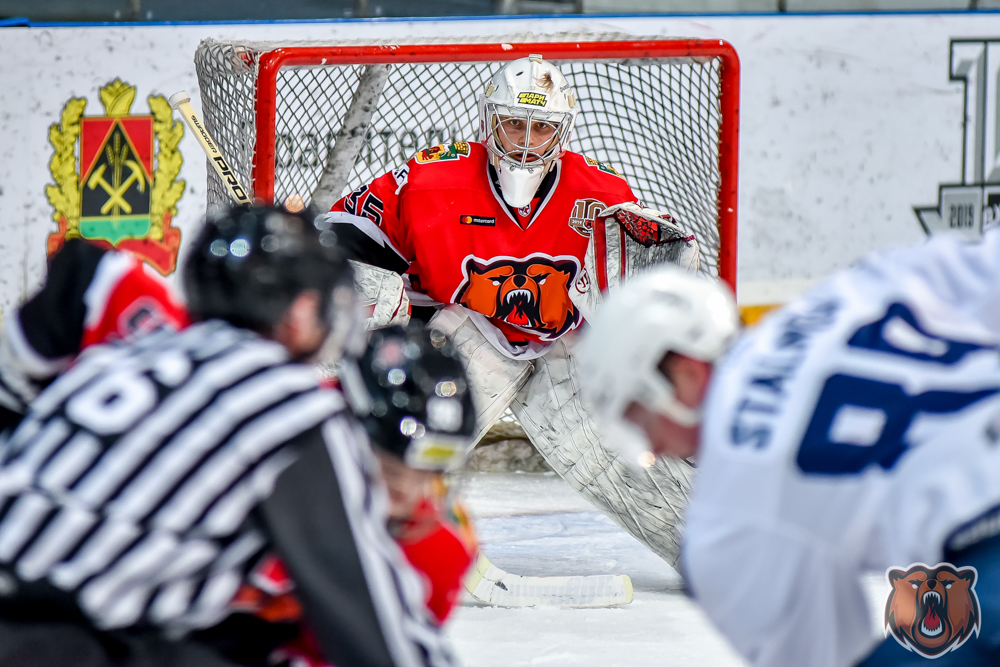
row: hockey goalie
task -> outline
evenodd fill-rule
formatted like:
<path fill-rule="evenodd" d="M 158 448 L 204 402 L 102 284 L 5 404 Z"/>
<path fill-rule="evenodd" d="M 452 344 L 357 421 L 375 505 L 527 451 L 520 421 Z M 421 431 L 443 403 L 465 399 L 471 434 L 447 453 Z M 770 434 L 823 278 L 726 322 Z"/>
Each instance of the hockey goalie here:
<path fill-rule="evenodd" d="M 401 275 L 407 290 L 394 293 L 381 282 L 375 312 L 385 314 L 383 325 L 403 318 L 407 297 L 416 314 L 431 306 L 429 326 L 450 336 L 467 364 L 477 412 L 477 440 L 510 407 L 536 448 L 559 475 L 625 529 L 672 565 L 678 556 L 678 531 L 692 470 L 686 461 L 659 461 L 644 469 L 631 466 L 601 443 L 599 432 L 580 401 L 572 348 L 575 331 L 607 292 L 638 268 L 628 249 L 653 249 L 658 257 L 697 271 L 699 246 L 671 215 L 642 207 L 623 176 L 610 166 L 567 149 L 579 108 L 573 90 L 558 68 L 535 55 L 507 63 L 487 82 L 479 103 L 480 140 L 425 148 L 404 165 L 354 190 L 317 221 L 336 233 L 339 242 L 356 261 Z"/>

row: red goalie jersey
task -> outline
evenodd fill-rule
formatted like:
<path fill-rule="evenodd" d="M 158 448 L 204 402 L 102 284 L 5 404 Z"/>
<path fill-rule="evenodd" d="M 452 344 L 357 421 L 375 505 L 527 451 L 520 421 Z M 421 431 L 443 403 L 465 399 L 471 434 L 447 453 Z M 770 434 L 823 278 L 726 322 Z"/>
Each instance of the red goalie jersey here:
<path fill-rule="evenodd" d="M 515 349 L 534 341 L 551 341 L 576 327 L 582 319 L 568 293 L 581 272 L 595 214 L 607 206 L 637 200 L 624 178 L 608 165 L 569 151 L 556 162 L 529 206 L 516 210 L 504 203 L 483 144 L 460 142 L 421 150 L 404 166 L 356 190 L 335 204 L 329 221 L 353 225 L 353 232 L 340 224 L 335 225 L 339 240 L 359 260 L 407 274 L 413 289 L 438 304 L 456 303 L 485 315 Z M 353 242 L 359 231 L 367 237 L 362 243 Z"/>

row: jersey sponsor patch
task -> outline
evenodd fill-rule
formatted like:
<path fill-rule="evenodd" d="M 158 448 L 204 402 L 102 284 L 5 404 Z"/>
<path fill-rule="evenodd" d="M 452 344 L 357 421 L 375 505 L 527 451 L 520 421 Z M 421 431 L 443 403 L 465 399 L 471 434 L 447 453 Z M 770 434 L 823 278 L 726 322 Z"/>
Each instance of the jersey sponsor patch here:
<path fill-rule="evenodd" d="M 547 95 L 543 93 L 533 92 L 521 92 L 518 96 L 518 103 L 532 106 L 543 107 L 547 104 Z"/>
<path fill-rule="evenodd" d="M 576 326 L 581 315 L 569 297 L 568 289 L 580 271 L 579 260 L 571 256 L 552 256 L 540 253 L 535 253 L 525 258 L 499 257 L 484 260 L 469 254 L 463 262 L 464 279 L 451 300 L 490 317 L 501 320 L 509 324 L 535 331 L 545 340 L 555 339 Z"/>
<path fill-rule="evenodd" d="M 451 144 L 442 144 L 424 149 L 417 153 L 415 157 L 416 162 L 420 164 L 442 161 L 450 161 L 469 156 L 471 151 L 469 144 L 466 142 L 456 142 Z"/>
<path fill-rule="evenodd" d="M 592 158 L 584 156 L 585 162 L 590 166 L 595 167 L 604 172 L 613 175 L 624 178 L 621 173 L 609 165 Z"/>
<path fill-rule="evenodd" d="M 605 203 L 599 200 L 591 198 L 585 198 L 576 200 L 568 221 L 569 226 L 582 236 L 586 237 L 590 237 L 593 229 L 593 223 L 596 219 L 599 212 L 607 207 Z"/>
<path fill-rule="evenodd" d="M 492 217 L 469 215 L 460 215 L 460 224 L 478 226 L 496 226 L 496 218 Z"/>
<path fill-rule="evenodd" d="M 976 568 L 969 566 L 955 568 L 951 563 L 940 563 L 932 567 L 916 562 L 907 568 L 889 568 L 886 573 L 886 579 L 891 589 L 885 607 L 884 623 L 886 636 L 891 635 L 905 648 L 927 658 L 937 658 L 960 647 L 974 634 L 978 636 L 981 624 L 981 608 L 975 588 L 978 576 Z"/>

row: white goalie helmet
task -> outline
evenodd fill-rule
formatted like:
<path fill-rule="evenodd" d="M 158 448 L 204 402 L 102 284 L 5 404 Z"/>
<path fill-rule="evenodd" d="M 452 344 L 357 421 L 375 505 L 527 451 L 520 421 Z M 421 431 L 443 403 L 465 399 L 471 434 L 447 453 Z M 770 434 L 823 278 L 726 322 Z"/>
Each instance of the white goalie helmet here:
<path fill-rule="evenodd" d="M 479 102 L 480 138 L 488 149 L 491 163 L 497 170 L 503 198 L 509 205 L 518 208 L 528 205 L 542 181 L 554 163 L 566 150 L 578 110 L 577 102 L 571 86 L 558 68 L 537 55 L 508 62 L 488 81 Z"/>
<path fill-rule="evenodd" d="M 740 328 L 735 302 L 728 287 L 714 279 L 694 274 L 672 265 L 664 265 L 634 278 L 609 294 L 575 351 L 584 395 L 588 401 L 610 447 L 617 449 L 628 463 L 649 462 L 649 443 L 644 433 L 623 416 L 633 400 L 681 425 L 695 425 L 701 421 L 701 410 L 683 405 L 676 399 L 673 386 L 657 367 L 668 352 L 674 352 L 707 362 L 715 362 L 728 348 Z"/>

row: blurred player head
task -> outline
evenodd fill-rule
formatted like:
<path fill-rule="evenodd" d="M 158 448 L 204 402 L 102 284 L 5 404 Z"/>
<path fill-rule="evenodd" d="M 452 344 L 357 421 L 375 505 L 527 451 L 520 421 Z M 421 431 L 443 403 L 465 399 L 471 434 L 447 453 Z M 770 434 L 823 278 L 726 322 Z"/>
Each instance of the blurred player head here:
<path fill-rule="evenodd" d="M 738 330 L 738 320 L 733 297 L 723 283 L 667 265 L 634 278 L 608 297 L 577 350 L 584 391 L 608 441 L 629 461 L 652 466 L 654 454 L 688 457 L 696 453 L 702 405 L 711 375 L 713 362 L 723 354 Z"/>
<path fill-rule="evenodd" d="M 184 268 L 184 284 L 193 320 L 221 319 L 241 327 L 250 329 L 281 343 L 296 357 L 307 358 L 316 354 L 326 342 L 335 354 L 346 348 L 359 352 L 363 341 L 362 323 L 353 287 L 352 269 L 336 247 L 336 236 L 325 228 L 320 229 L 307 216 L 275 207 L 252 206 L 232 208 L 210 216 L 193 244 Z"/>
<path fill-rule="evenodd" d="M 456 468 L 462 463 L 475 431 L 475 413 L 464 367 L 452 345 L 442 333 L 413 324 L 406 328 L 392 327 L 373 332 L 368 347 L 356 365 L 344 364 L 340 376 L 345 395 L 368 433 L 380 459 L 392 502 L 392 515 L 400 517 L 406 516 L 423 496 L 430 481 L 438 473 Z"/>
<path fill-rule="evenodd" d="M 505 64 L 488 82 L 480 101 L 480 138 L 489 150 L 491 163 L 497 170 L 503 197 L 509 205 L 520 208 L 530 203 L 537 189 L 557 158 L 566 150 L 578 109 L 573 91 L 559 69 L 537 54 Z"/>

